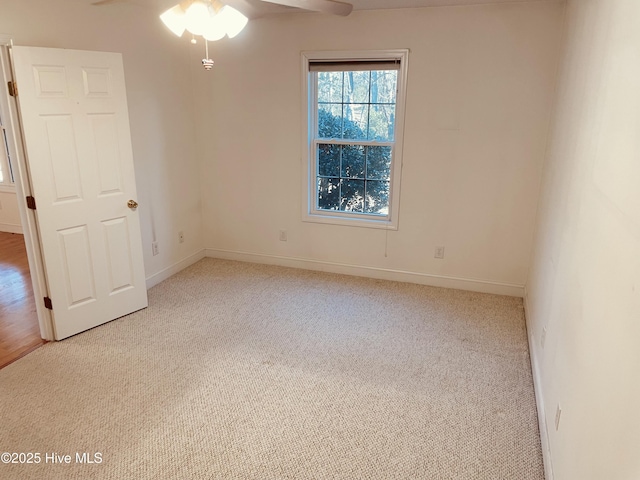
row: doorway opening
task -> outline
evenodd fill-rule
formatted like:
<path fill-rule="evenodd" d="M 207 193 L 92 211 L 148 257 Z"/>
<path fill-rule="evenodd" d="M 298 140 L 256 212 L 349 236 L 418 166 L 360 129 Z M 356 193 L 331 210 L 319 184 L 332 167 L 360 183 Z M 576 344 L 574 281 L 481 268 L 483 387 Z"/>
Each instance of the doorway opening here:
<path fill-rule="evenodd" d="M 24 241 L 15 182 L 16 178 L 13 166 L 16 161 L 14 157 L 14 149 L 9 147 L 9 139 L 13 135 L 8 110 L 3 104 L 0 108 L 0 369 L 45 343 L 41 336 L 25 242 Z"/>
<path fill-rule="evenodd" d="M 34 215 L 27 210 L 25 197 L 31 193 L 23 150 L 17 107 L 7 87 L 8 82 L 13 81 L 9 55 L 10 37 L 0 35 L 0 227 L 0 369 L 53 339 L 50 317 L 36 299 L 42 296 L 44 278 L 39 243 Z"/>
<path fill-rule="evenodd" d="M 14 136 L 11 122 L 10 105 L 7 94 L 3 92 L 0 104 L 0 369 L 44 344 L 41 334 L 24 236 L 16 184 L 17 176 L 17 152 L 11 142 Z M 6 78 L 10 73 L 6 56 L 5 46 L 0 53 L 2 64 L 2 78 L 5 85 Z"/>
<path fill-rule="evenodd" d="M 46 342 L 41 337 L 25 243 L 21 233 L 0 232 L 0 369 L 34 350 Z"/>

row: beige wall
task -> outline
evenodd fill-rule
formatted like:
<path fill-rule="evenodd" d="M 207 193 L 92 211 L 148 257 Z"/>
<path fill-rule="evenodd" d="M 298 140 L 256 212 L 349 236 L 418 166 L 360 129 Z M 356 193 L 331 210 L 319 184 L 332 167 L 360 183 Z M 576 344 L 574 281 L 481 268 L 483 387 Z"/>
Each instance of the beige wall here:
<path fill-rule="evenodd" d="M 0 232 L 22 233 L 21 222 L 17 203 L 16 192 L 8 192 L 0 190 Z"/>
<path fill-rule="evenodd" d="M 529 3 L 356 12 L 346 18 L 304 14 L 281 15 L 252 21 L 241 35 L 211 50 L 216 63 L 212 71 L 196 75 L 206 110 L 199 119 L 206 139 L 201 154 L 205 159 L 202 174 L 205 238 L 209 254 L 401 279 L 512 294 L 522 294 L 530 258 L 538 191 L 553 93 L 564 5 L 556 2 Z M 301 51 L 377 49 L 410 48 L 399 230 L 388 232 L 366 228 L 302 223 L 302 174 Z M 445 245 L 445 260 L 434 259 L 434 247 Z M 288 231 L 288 242 L 279 242 L 279 229 Z"/>
<path fill-rule="evenodd" d="M 543 408 L 555 480 L 637 480 L 640 476 L 640 239 L 640 5 L 637 0 L 569 0 L 567 7 L 566 45 L 563 57 L 555 112 L 544 175 L 532 268 L 527 284 L 527 313 L 539 399 Z M 558 403 L 562 410 L 557 432 L 554 421 Z M 542 340 L 544 327 L 547 339 Z"/>
<path fill-rule="evenodd" d="M 125 2 L 117 2 L 110 6 L 94 7 L 89 1 L 11 0 L 0 0 L 0 34 L 11 35 L 17 45 L 38 46 L 119 52 L 123 54 L 131 128 L 146 272 L 147 278 L 159 273 L 202 249 L 202 222 L 194 127 L 195 106 L 190 85 L 192 81 L 188 43 L 180 41 L 165 30 L 154 10 Z M 154 239 L 159 242 L 160 255 L 151 256 L 151 243 Z M 182 229 L 185 234 L 185 243 L 179 245 L 177 233 Z"/>

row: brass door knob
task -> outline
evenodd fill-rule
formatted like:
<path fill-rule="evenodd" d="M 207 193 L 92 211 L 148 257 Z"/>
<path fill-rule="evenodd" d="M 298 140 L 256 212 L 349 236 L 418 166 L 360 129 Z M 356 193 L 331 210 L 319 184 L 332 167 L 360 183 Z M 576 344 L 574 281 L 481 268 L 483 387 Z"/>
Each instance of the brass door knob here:
<path fill-rule="evenodd" d="M 132 209 L 136 209 L 138 207 L 138 203 L 137 202 L 133 200 L 129 200 L 127 203 L 128 208 Z"/>

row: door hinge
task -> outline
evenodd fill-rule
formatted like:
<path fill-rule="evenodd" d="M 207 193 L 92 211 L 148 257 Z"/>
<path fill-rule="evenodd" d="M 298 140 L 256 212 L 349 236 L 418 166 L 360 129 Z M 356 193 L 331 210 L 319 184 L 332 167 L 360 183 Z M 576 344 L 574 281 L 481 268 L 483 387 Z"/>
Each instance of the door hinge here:
<path fill-rule="evenodd" d="M 18 95 L 18 88 L 16 82 L 12 81 L 10 81 L 7 83 L 9 94 L 10 96 L 17 97 Z"/>
<path fill-rule="evenodd" d="M 47 309 L 51 310 L 53 309 L 52 304 L 52 300 L 48 297 L 44 297 L 44 304 Z"/>
<path fill-rule="evenodd" d="M 26 199 L 27 207 L 32 210 L 36 210 L 36 202 L 34 197 L 32 196 L 26 196 Z"/>

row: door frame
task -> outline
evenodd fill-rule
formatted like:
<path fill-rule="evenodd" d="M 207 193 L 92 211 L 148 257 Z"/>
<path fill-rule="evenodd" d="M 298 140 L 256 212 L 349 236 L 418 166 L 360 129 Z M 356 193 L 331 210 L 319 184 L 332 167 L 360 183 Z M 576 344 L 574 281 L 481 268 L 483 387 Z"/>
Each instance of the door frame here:
<path fill-rule="evenodd" d="M 52 313 L 46 308 L 42 299 L 48 295 L 48 289 L 45 270 L 42 256 L 37 224 L 34 211 L 27 208 L 26 197 L 32 193 L 28 164 L 23 142 L 21 121 L 15 98 L 11 97 L 6 86 L 8 81 L 13 81 L 10 47 L 14 44 L 11 36 L 0 34 L 0 79 L 2 83 L 0 87 L 0 108 L 5 111 L 8 147 L 11 157 L 19 212 L 22 226 L 34 296 L 41 336 L 44 340 L 51 341 L 55 340 Z"/>

